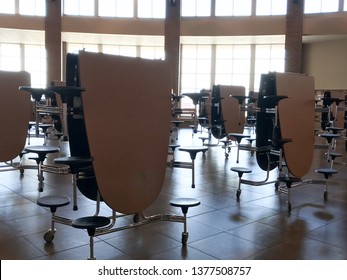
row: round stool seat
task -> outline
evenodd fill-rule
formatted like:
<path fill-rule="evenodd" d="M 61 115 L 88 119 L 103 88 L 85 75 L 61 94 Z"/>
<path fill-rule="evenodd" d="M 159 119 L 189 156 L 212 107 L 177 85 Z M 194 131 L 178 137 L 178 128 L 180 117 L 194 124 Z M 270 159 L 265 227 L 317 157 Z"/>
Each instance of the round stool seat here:
<path fill-rule="evenodd" d="M 33 88 L 29 86 L 20 86 L 19 89 L 22 90 L 26 91 L 30 93 L 31 93 L 32 98 L 37 102 L 39 102 L 41 100 L 42 96 L 46 92 L 45 89 L 39 88 Z"/>
<path fill-rule="evenodd" d="M 292 139 L 288 138 L 281 138 L 279 139 L 270 139 L 269 142 L 271 142 L 274 146 L 274 147 L 278 148 L 282 148 L 282 147 L 284 144 L 292 142 Z"/>
<path fill-rule="evenodd" d="M 247 141 L 251 144 L 252 144 L 252 142 L 256 140 L 255 138 L 246 138 Z"/>
<path fill-rule="evenodd" d="M 343 155 L 339 153 L 334 152 L 330 152 L 330 156 L 333 160 L 338 157 L 342 157 Z"/>
<path fill-rule="evenodd" d="M 331 176 L 333 174 L 335 174 L 339 172 L 335 169 L 331 168 L 319 168 L 321 169 L 316 169 L 315 172 L 318 173 L 323 174 L 326 179 L 330 178 L 328 177 Z"/>
<path fill-rule="evenodd" d="M 251 117 L 247 117 L 246 122 L 247 120 L 247 123 L 251 125 L 255 124 L 256 121 L 256 117 L 252 116 Z"/>
<path fill-rule="evenodd" d="M 326 130 L 328 130 L 332 132 L 334 134 L 336 134 L 341 131 L 345 129 L 344 128 L 334 127 L 326 127 Z"/>
<path fill-rule="evenodd" d="M 84 217 L 78 218 L 72 221 L 72 227 L 83 229 L 94 229 L 105 226 L 109 224 L 110 224 L 110 218 L 102 216 L 88 216 Z"/>
<path fill-rule="evenodd" d="M 55 153 L 60 151 L 60 148 L 55 146 L 39 145 L 35 146 L 28 146 L 24 148 L 25 151 L 31 153 L 36 153 L 38 156 L 39 157 L 35 159 L 37 163 L 38 164 L 42 163 L 45 159 L 47 154 L 51 153 Z"/>
<path fill-rule="evenodd" d="M 200 99 L 202 99 L 204 97 L 209 95 L 210 94 L 203 92 L 199 92 L 201 93 L 184 93 L 181 95 L 186 96 L 192 99 L 194 105 L 197 105 Z"/>
<path fill-rule="evenodd" d="M 184 121 L 178 120 L 172 120 L 171 123 L 173 123 L 177 128 L 180 124 L 184 123 Z"/>
<path fill-rule="evenodd" d="M 171 147 L 172 151 L 175 151 L 176 148 L 181 146 L 178 144 L 170 144 L 169 147 L 170 149 Z"/>
<path fill-rule="evenodd" d="M 59 157 L 54 159 L 54 163 L 58 164 L 62 164 L 67 165 L 70 167 L 70 171 L 73 175 L 74 174 L 78 173 L 81 167 L 83 167 L 87 166 L 91 164 L 93 160 L 91 157 L 76 156 L 72 156 L 70 157 Z"/>
<path fill-rule="evenodd" d="M 234 137 L 239 144 L 243 138 L 249 138 L 250 136 L 251 135 L 247 135 L 238 133 L 229 133 L 228 136 L 230 137 Z"/>
<path fill-rule="evenodd" d="M 196 199 L 192 198 L 175 198 L 177 199 L 173 199 L 170 201 L 170 205 L 176 207 L 180 207 L 184 215 L 186 215 L 188 211 L 189 207 L 194 207 L 200 205 L 200 201 Z"/>
<path fill-rule="evenodd" d="M 179 150 L 184 151 L 189 153 L 192 160 L 195 160 L 196 156 L 197 153 L 200 152 L 206 152 L 208 149 L 208 147 L 191 146 L 189 147 L 183 147 L 179 148 Z"/>
<path fill-rule="evenodd" d="M 42 128 L 45 132 L 48 128 L 53 127 L 53 124 L 49 123 L 51 124 L 48 124 L 41 123 L 40 122 L 39 127 Z"/>
<path fill-rule="evenodd" d="M 301 181 L 301 178 L 290 176 L 283 176 L 278 178 L 278 181 L 286 183 L 287 187 L 291 187 L 292 183 L 299 182 Z"/>
<path fill-rule="evenodd" d="M 339 135 L 338 134 L 330 133 L 323 133 L 325 134 L 320 134 L 317 136 L 325 138 L 329 143 L 333 140 L 331 139 L 339 138 Z"/>
<path fill-rule="evenodd" d="M 230 170 L 238 173 L 239 177 L 241 178 L 244 173 L 251 173 L 252 171 L 252 170 L 247 168 L 241 167 L 231 167 Z"/>
<path fill-rule="evenodd" d="M 268 95 L 263 97 L 266 101 L 267 102 L 266 106 L 267 108 L 271 108 L 277 106 L 278 102 L 284 99 L 288 98 L 288 96 L 274 95 Z"/>
<path fill-rule="evenodd" d="M 241 95 L 231 95 L 230 97 L 234 98 L 238 100 L 239 105 L 242 105 L 244 102 L 246 98 L 248 98 L 247 96 Z"/>
<path fill-rule="evenodd" d="M 209 139 L 209 137 L 208 137 L 203 136 L 199 137 L 200 141 L 201 139 L 204 146 L 205 141 Z"/>
<path fill-rule="evenodd" d="M 179 207 L 192 207 L 200 205 L 200 201 L 196 199 L 192 198 L 175 198 L 170 201 L 170 205 L 172 206 Z"/>
<path fill-rule="evenodd" d="M 44 154 L 50 153 L 54 153 L 59 151 L 60 149 L 58 147 L 52 146 L 39 145 L 35 146 L 31 146 L 25 147 L 25 151 L 29 152 L 38 153 L 46 153 Z"/>
<path fill-rule="evenodd" d="M 37 202 L 38 205 L 44 207 L 49 207 L 52 213 L 54 213 L 58 207 L 62 207 L 67 205 L 70 203 L 70 199 L 66 197 L 62 196 L 45 196 L 38 199 Z"/>
<path fill-rule="evenodd" d="M 59 207 L 65 206 L 69 204 L 70 203 L 70 199 L 66 197 L 62 196 L 45 196 L 40 198 L 36 201 L 39 206 L 48 207 L 54 206 Z"/>

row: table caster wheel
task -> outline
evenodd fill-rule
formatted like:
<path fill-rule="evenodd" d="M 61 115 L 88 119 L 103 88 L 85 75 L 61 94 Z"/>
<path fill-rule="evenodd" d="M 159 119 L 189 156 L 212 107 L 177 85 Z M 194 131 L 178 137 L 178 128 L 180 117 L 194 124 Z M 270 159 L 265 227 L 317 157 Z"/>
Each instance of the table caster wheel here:
<path fill-rule="evenodd" d="M 46 242 L 52 242 L 52 241 L 54 238 L 54 232 L 50 230 L 49 231 L 45 233 L 43 237 Z"/>
<path fill-rule="evenodd" d="M 182 234 L 182 238 L 181 241 L 183 245 L 186 245 L 188 240 L 188 232 L 186 233 L 183 232 Z"/>
<path fill-rule="evenodd" d="M 238 189 L 236 193 L 236 197 L 238 201 L 240 198 L 241 193 L 241 189 Z"/>
<path fill-rule="evenodd" d="M 133 217 L 133 219 L 134 223 L 138 223 L 140 220 L 140 216 L 137 212 Z"/>
<path fill-rule="evenodd" d="M 291 202 L 288 202 L 287 205 L 288 212 L 291 212 L 291 207 L 292 209 Z"/>

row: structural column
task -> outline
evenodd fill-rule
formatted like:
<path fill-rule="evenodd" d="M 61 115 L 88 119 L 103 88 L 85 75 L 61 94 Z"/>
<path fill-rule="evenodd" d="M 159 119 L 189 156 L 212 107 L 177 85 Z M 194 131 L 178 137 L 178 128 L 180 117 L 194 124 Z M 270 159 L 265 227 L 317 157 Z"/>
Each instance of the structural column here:
<path fill-rule="evenodd" d="M 286 29 L 285 46 L 285 71 L 287 72 L 302 73 L 302 48 L 303 26 L 303 17 L 304 15 L 303 10 L 303 6 L 304 0 L 288 0 L 287 3 Z"/>
<path fill-rule="evenodd" d="M 167 0 L 166 16 L 165 23 L 165 59 L 169 61 L 171 65 L 171 80 L 173 93 L 178 94 L 179 76 L 180 47 L 180 0 Z"/>
<path fill-rule="evenodd" d="M 47 80 L 46 82 L 47 86 L 50 85 L 51 81 L 60 81 L 61 79 L 62 52 L 61 31 L 61 0 L 46 0 L 46 6 L 45 29 L 45 43 L 47 59 Z"/>

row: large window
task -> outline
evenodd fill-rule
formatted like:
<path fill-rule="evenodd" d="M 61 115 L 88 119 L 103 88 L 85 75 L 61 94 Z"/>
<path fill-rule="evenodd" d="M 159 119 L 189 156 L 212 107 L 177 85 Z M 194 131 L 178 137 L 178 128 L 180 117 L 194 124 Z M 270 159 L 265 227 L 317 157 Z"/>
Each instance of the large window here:
<path fill-rule="evenodd" d="M 24 15 L 45 16 L 46 12 L 46 1 L 44 0 L 19 0 L 19 13 L 23 15 Z"/>
<path fill-rule="evenodd" d="M 98 44 L 94 44 L 80 43 L 68 43 L 67 48 L 67 52 L 72 53 L 77 53 L 82 50 L 84 50 L 90 52 L 99 52 L 99 48 Z"/>
<path fill-rule="evenodd" d="M 279 15 L 285 15 L 287 10 L 287 0 L 257 0 L 256 3 L 256 15 L 259 16 Z"/>
<path fill-rule="evenodd" d="M 24 70 L 30 73 L 31 77 L 31 87 L 46 87 L 46 58 L 45 47 L 40 45 L 30 45 L 16 44 L 0 43 L 0 70 L 7 71 L 22 71 Z"/>
<path fill-rule="evenodd" d="M 31 75 L 31 86 L 34 87 L 46 87 L 46 54 L 44 46 L 36 45 L 25 45 L 24 48 L 24 70 L 29 72 Z"/>
<path fill-rule="evenodd" d="M 157 47 L 147 46 L 141 46 L 140 49 L 140 56 L 141 58 L 152 59 L 165 59 L 165 54 L 164 47 L 156 46 Z"/>
<path fill-rule="evenodd" d="M 243 86 L 248 89 L 250 80 L 251 53 L 251 49 L 250 45 L 216 45 L 216 54 L 215 77 L 215 84 L 228 85 Z"/>
<path fill-rule="evenodd" d="M 166 2 L 168 1 L 162 0 L 138 0 L 138 17 L 141 18 L 160 18 L 164 19 L 165 18 L 166 8 Z"/>
<path fill-rule="evenodd" d="M 261 74 L 267 73 L 271 71 L 283 72 L 285 64 L 285 50 L 284 45 L 278 44 L 280 45 L 256 45 L 255 54 L 255 59 L 254 82 L 254 90 L 257 91 L 259 90 Z"/>
<path fill-rule="evenodd" d="M 215 0 L 215 15 L 218 16 L 250 16 L 252 12 L 252 0 Z"/>
<path fill-rule="evenodd" d="M 206 17 L 211 16 L 211 0 L 181 0 L 181 16 L 186 17 L 200 17 L 198 16 Z"/>
<path fill-rule="evenodd" d="M 101 48 L 103 53 L 108 54 L 125 56 L 132 57 L 136 57 L 137 55 L 137 48 L 136 46 L 126 45 L 102 45 L 102 47 Z"/>
<path fill-rule="evenodd" d="M 209 45 L 182 45 L 182 56 L 181 79 L 181 93 L 200 92 L 201 89 L 211 89 L 211 73 L 212 47 Z M 181 99 L 181 105 L 186 108 L 194 108 L 192 101 L 188 98 Z"/>
<path fill-rule="evenodd" d="M 320 13 L 337 12 L 339 8 L 339 0 L 305 0 L 304 7 L 304 13 L 308 14 L 313 13 Z"/>
<path fill-rule="evenodd" d="M 21 53 L 20 44 L 11 44 L 3 43 L 1 44 L 0 45 L 0 70 L 9 71 L 20 71 L 21 69 Z"/>
<path fill-rule="evenodd" d="M 132 0 L 99 0 L 98 3 L 98 10 L 99 16 L 110 17 L 133 17 L 134 15 L 134 1 Z"/>
<path fill-rule="evenodd" d="M 0 0 L 0 13 L 11 14 L 15 14 L 15 0 Z"/>
<path fill-rule="evenodd" d="M 88 16 L 94 16 L 95 14 L 95 1 L 93 0 L 64 0 L 64 5 L 63 10 L 64 14 L 69 15 Z M 22 0 L 25 1 L 27 0 Z"/>

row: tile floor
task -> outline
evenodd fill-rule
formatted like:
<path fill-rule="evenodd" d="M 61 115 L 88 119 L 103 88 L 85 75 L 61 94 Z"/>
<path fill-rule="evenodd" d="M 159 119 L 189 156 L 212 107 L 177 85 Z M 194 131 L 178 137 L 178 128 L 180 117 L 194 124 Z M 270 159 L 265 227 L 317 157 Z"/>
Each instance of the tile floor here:
<path fill-rule="evenodd" d="M 98 260 L 143 260 L 147 259 L 156 260 L 266 260 L 270 259 L 287 260 L 347 260 L 347 179 L 346 166 L 341 164 L 333 165 L 339 172 L 331 178 L 329 185 L 330 189 L 328 201 L 324 202 L 323 197 L 324 184 L 307 184 L 292 189 L 292 212 L 288 214 L 286 202 L 287 195 L 276 190 L 273 184 L 259 186 L 243 185 L 240 201 L 236 201 L 237 175 L 229 169 L 236 164 L 236 147 L 234 143 L 227 160 L 221 145 L 210 146 L 207 154 L 198 153 L 196 161 L 196 189 L 191 189 L 191 169 L 177 168 L 167 168 L 165 180 L 162 191 L 151 207 L 144 212 L 148 215 L 160 213 L 181 214 L 180 210 L 169 205 L 170 199 L 177 197 L 193 197 L 201 200 L 201 205 L 188 210 L 188 224 L 189 238 L 186 246 L 182 246 L 181 241 L 182 223 L 160 222 L 95 237 L 95 254 Z M 85 260 L 89 253 L 88 234 L 82 230 L 56 223 L 57 232 L 52 243 L 46 243 L 43 239 L 43 235 L 50 226 L 50 211 L 35 204 L 38 198 L 45 195 L 60 194 L 72 197 L 71 175 L 45 174 L 44 191 L 39 194 L 36 170 L 26 169 L 23 175 L 16 171 L 0 172 L 0 260 L 73 260 Z M 58 209 L 57 215 L 72 218 L 94 214 L 95 204 L 79 194 L 78 200 L 79 211 L 72 211 L 72 204 Z M 248 151 L 240 151 L 240 165 L 251 168 L 253 173 L 243 175 L 246 179 L 257 180 L 264 178 L 265 172 L 259 169 L 255 157 Z M 315 168 L 328 166 L 325 155 L 325 150 L 316 149 L 311 170 L 305 178 L 310 179 L 322 179 L 320 175 L 314 172 Z M 182 145 L 201 145 L 200 132 L 193 136 L 189 128 L 180 128 L 177 142 Z M 343 153 L 343 157 L 336 160 L 343 163 L 347 160 L 344 141 L 339 139 L 336 150 Z M 188 153 L 175 151 L 176 160 L 189 161 Z M 68 142 L 60 142 L 61 152 L 52 156 L 66 155 L 68 150 Z M 132 217 L 128 216 L 118 219 L 117 226 L 125 225 L 132 222 Z M 277 178 L 277 169 L 270 172 L 270 180 Z M 106 205 L 101 206 L 102 215 L 109 213 Z M 56 140 L 50 140 L 49 144 L 57 144 Z M 216 140 L 212 138 L 210 144 L 216 144 Z M 31 140 L 39 142 L 43 139 Z"/>

